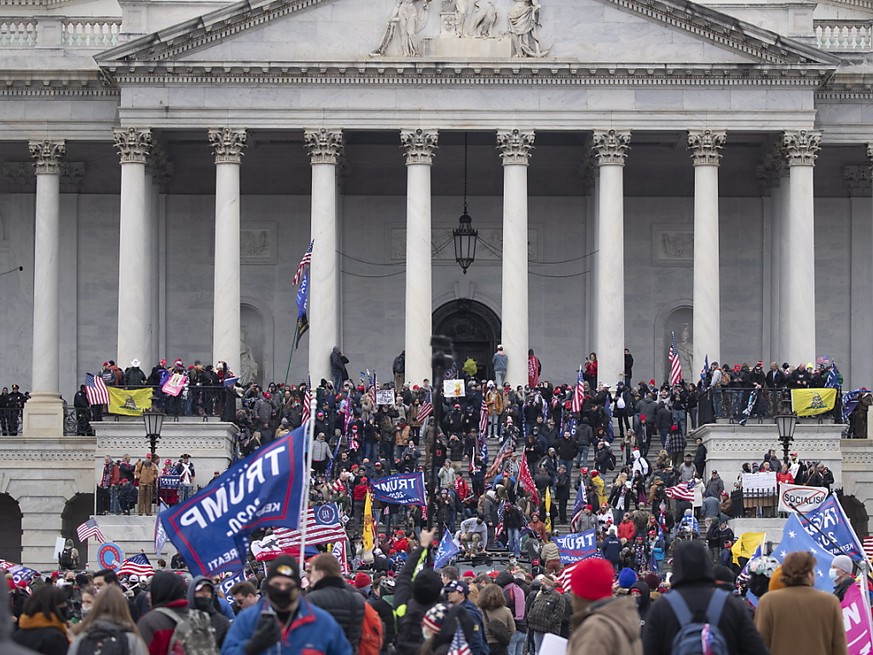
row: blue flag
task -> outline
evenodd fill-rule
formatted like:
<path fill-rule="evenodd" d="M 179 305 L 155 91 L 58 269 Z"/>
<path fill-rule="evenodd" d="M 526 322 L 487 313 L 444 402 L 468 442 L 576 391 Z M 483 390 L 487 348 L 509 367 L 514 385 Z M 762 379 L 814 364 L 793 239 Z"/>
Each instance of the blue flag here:
<path fill-rule="evenodd" d="M 221 593 L 227 602 L 231 604 L 235 601 L 229 590 L 236 584 L 240 582 L 245 582 L 246 578 L 242 569 L 240 572 L 233 576 L 225 578 L 220 584 L 219 587 Z"/>
<path fill-rule="evenodd" d="M 836 497 L 832 494 L 824 503 L 814 510 L 805 514 L 801 521 L 805 530 L 818 546 L 834 555 L 844 554 L 850 557 L 853 561 L 858 562 L 865 559 L 863 548 L 857 537 Z"/>
<path fill-rule="evenodd" d="M 446 529 L 440 542 L 435 556 L 434 565 L 434 569 L 440 569 L 446 566 L 453 557 L 460 552 L 460 548 L 450 531 Z"/>
<path fill-rule="evenodd" d="M 839 389 L 841 386 L 841 376 L 838 370 L 835 360 L 834 360 L 831 367 L 826 380 L 825 385 L 826 388 L 830 388 Z"/>
<path fill-rule="evenodd" d="M 816 565 L 815 569 L 816 577 L 815 588 L 829 593 L 833 592 L 834 584 L 830 579 L 828 573 L 834 555 L 820 546 L 802 526 L 800 520 L 796 514 L 792 514 L 787 521 L 783 533 L 783 538 L 779 545 L 775 547 L 772 556 L 782 563 L 788 553 L 803 551 L 812 553 L 816 559 Z"/>
<path fill-rule="evenodd" d="M 169 539 L 181 554 L 193 575 L 211 576 L 215 573 L 226 571 L 238 572 L 246 564 L 246 550 L 249 536 L 258 529 L 275 526 L 297 529 L 303 507 L 305 427 L 300 427 L 284 437 L 259 449 L 250 456 L 234 464 L 220 477 L 192 498 L 161 513 L 160 519 Z"/>
<path fill-rule="evenodd" d="M 307 308 L 309 284 L 309 274 L 308 271 L 303 275 L 302 281 L 298 289 L 296 300 L 298 311 L 298 319 L 306 314 Z"/>
<path fill-rule="evenodd" d="M 390 475 L 371 482 L 371 488 L 373 492 L 373 499 L 384 503 L 406 505 L 426 505 L 424 472 L 415 473 Z"/>
<path fill-rule="evenodd" d="M 595 533 L 595 529 L 591 529 L 585 532 L 573 534 L 561 537 L 553 537 L 553 541 L 559 547 L 561 563 L 565 565 L 573 563 L 593 556 L 597 551 L 597 546 Z"/>

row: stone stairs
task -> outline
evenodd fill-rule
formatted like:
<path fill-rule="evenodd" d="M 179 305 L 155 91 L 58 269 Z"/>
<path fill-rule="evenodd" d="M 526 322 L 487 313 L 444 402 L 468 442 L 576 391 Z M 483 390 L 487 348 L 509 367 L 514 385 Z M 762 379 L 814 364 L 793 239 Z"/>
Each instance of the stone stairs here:
<path fill-rule="evenodd" d="M 156 562 L 158 558 L 154 552 L 154 542 L 155 516 L 130 516 L 109 514 L 94 517 L 108 542 L 113 542 L 121 548 L 124 558 L 143 553 L 148 557 L 152 565 L 156 567 Z M 99 545 L 93 544 L 88 549 L 88 565 L 91 570 L 98 570 L 103 568 L 98 562 Z M 161 557 L 169 562 L 176 550 L 168 540 L 162 551 Z"/>

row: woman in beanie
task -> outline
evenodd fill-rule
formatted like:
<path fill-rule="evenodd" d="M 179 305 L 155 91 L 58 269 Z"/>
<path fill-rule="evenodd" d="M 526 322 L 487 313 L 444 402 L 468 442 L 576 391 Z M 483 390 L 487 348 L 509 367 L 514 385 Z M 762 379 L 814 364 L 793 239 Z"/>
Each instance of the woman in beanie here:
<path fill-rule="evenodd" d="M 460 626 L 464 639 L 468 645 L 473 637 L 473 622 L 468 612 L 462 607 L 439 603 L 429 609 L 420 622 L 420 631 L 424 640 L 419 650 L 415 651 L 417 655 L 448 655 L 458 627 Z"/>
<path fill-rule="evenodd" d="M 601 559 L 590 558 L 577 564 L 571 575 L 569 596 L 572 610 L 571 633 L 567 648 L 567 655 L 586 655 L 593 652 L 599 655 L 642 655 L 643 651 L 640 636 L 640 617 L 635 600 L 629 597 L 613 598 L 614 571 L 609 563 Z"/>

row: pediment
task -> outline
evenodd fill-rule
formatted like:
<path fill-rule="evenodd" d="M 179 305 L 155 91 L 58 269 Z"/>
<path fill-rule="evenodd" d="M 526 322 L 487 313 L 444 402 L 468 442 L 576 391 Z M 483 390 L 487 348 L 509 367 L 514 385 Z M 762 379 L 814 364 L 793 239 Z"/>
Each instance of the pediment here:
<path fill-rule="evenodd" d="M 316 71 L 321 64 L 366 62 L 483 63 L 541 62 L 546 69 L 550 64 L 665 66 L 698 65 L 836 65 L 840 59 L 814 48 L 742 22 L 711 9 L 679 0 L 542 0 L 535 32 L 526 31 L 534 24 L 524 16 L 525 0 L 270 0 L 259 2 L 244 1 L 104 52 L 95 59 L 102 65 L 155 62 L 217 66 L 229 64 L 311 64 Z M 471 5 L 465 28 L 475 34 L 458 36 L 456 3 Z M 513 45 L 512 30 L 523 32 Z M 510 11 L 518 17 L 511 27 Z"/>

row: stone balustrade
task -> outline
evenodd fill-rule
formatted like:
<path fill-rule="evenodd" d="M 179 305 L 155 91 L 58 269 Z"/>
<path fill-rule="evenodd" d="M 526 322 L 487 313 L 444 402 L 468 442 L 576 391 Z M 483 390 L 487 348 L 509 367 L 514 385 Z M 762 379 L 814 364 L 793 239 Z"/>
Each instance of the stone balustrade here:
<path fill-rule="evenodd" d="M 872 50 L 871 43 L 871 35 L 873 35 L 873 21 L 815 21 L 816 46 L 822 50 L 836 52 L 868 52 Z"/>
<path fill-rule="evenodd" d="M 121 31 L 121 19 L 109 17 L 79 17 L 27 19 L 7 17 L 0 19 L 0 48 L 27 48 L 38 47 L 42 48 L 91 49 L 100 50 L 112 48 L 123 42 Z"/>
<path fill-rule="evenodd" d="M 73 48 L 91 48 L 106 49 L 118 45 L 120 41 L 121 20 L 112 18 L 68 18 L 63 20 L 62 24 L 63 46 Z"/>
<path fill-rule="evenodd" d="M 37 42 L 37 21 L 33 19 L 7 18 L 0 18 L 0 47 L 14 47 L 18 48 L 35 46 Z"/>

